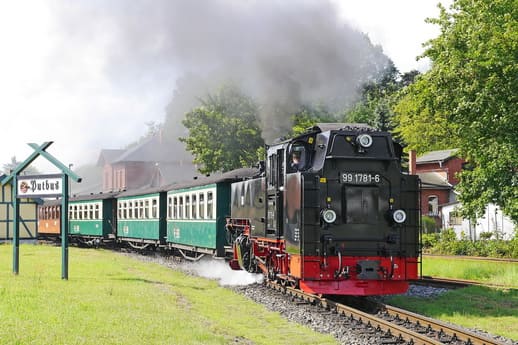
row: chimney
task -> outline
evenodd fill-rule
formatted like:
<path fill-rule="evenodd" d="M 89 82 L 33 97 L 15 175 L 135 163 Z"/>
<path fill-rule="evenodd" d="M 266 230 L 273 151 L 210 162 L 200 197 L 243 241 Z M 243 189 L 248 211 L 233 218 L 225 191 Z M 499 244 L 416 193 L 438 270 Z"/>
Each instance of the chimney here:
<path fill-rule="evenodd" d="M 414 150 L 410 150 L 409 153 L 409 174 L 411 175 L 415 175 L 416 173 L 416 151 Z"/>

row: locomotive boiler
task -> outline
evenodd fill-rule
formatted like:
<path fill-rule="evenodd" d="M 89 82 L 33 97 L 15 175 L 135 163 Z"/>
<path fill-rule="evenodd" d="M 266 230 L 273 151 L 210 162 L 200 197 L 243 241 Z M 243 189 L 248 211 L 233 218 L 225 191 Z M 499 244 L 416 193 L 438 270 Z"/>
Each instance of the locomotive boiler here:
<path fill-rule="evenodd" d="M 417 279 L 420 256 L 420 239 L 419 181 L 417 176 L 401 173 L 401 146 L 394 142 L 389 133 L 377 131 L 363 124 L 319 124 L 304 134 L 268 147 L 264 173 L 261 177 L 233 183 L 231 191 L 231 216 L 227 221 L 227 231 L 233 234 L 233 257 L 230 264 L 233 269 L 242 269 L 252 272 L 263 272 L 269 279 L 300 288 L 310 293 L 336 295 L 378 295 L 402 293 L 408 289 L 408 280 Z"/>

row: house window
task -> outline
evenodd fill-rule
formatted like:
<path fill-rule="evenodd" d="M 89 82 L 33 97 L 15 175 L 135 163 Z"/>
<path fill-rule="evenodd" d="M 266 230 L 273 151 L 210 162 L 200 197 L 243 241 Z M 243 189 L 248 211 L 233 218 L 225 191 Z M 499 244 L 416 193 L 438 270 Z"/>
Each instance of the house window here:
<path fill-rule="evenodd" d="M 428 215 L 433 217 L 438 216 L 438 197 L 434 195 L 432 195 L 428 197 Z"/>
<path fill-rule="evenodd" d="M 463 219 L 459 211 L 453 211 L 449 213 L 449 224 L 450 226 L 455 225 L 462 225 L 462 221 Z"/>

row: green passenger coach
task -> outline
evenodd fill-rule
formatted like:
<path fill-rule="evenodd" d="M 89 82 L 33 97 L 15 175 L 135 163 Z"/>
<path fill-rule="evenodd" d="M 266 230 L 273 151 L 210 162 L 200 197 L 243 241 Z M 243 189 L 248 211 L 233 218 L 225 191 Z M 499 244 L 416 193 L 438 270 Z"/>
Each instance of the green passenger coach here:
<path fill-rule="evenodd" d="M 80 243 L 91 244 L 99 244 L 103 242 L 115 240 L 116 231 L 116 204 L 115 193 L 102 194 L 79 196 L 72 198 L 69 203 L 69 230 L 71 239 Z"/>
<path fill-rule="evenodd" d="M 236 171 L 202 179 L 188 183 L 174 185 L 170 187 L 167 193 L 167 230 L 166 243 L 169 248 L 178 250 L 185 258 L 196 259 L 206 254 L 220 257 L 225 256 L 225 246 L 230 249 L 225 228 L 226 219 L 230 214 L 230 205 L 231 183 L 240 180 L 256 175 L 258 170 L 245 168 Z"/>
<path fill-rule="evenodd" d="M 124 192 L 118 195 L 117 202 L 117 237 L 119 242 L 125 242 L 134 248 L 141 249 L 148 247 L 150 245 L 159 246 L 165 243 L 166 229 L 166 222 L 165 218 L 166 210 L 166 192 L 160 188 L 155 188 L 139 191 Z"/>

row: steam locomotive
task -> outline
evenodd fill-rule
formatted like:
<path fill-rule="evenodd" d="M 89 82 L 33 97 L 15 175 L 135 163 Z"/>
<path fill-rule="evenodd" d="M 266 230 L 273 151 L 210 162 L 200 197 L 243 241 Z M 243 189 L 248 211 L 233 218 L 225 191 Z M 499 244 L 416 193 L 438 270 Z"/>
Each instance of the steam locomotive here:
<path fill-rule="evenodd" d="M 268 147 L 264 177 L 232 183 L 231 217 L 226 228 L 234 232 L 232 268 L 253 272 L 262 271 L 269 279 L 278 280 L 316 294 L 345 295 L 377 295 L 401 293 L 408 289 L 408 281 L 417 278 L 420 255 L 419 234 L 420 230 L 419 183 L 417 176 L 402 174 L 400 165 L 402 148 L 394 143 L 388 133 L 375 131 L 366 125 L 326 124 L 315 127 L 308 133 Z"/>
<path fill-rule="evenodd" d="M 319 124 L 300 136 L 268 146 L 266 159 L 259 169 L 240 169 L 187 182 L 143 190 L 75 197 L 69 200 L 70 240 L 93 244 L 112 242 L 140 249 L 151 247 L 175 252 L 190 260 L 196 260 L 206 255 L 227 258 L 232 269 L 263 273 L 265 277 L 312 293 L 331 295 L 379 295 L 401 293 L 407 290 L 409 280 L 417 279 L 420 256 L 420 235 L 419 184 L 418 177 L 401 173 L 401 147 L 393 141 L 390 135 L 359 124 Z M 60 214 L 41 211 L 40 215 Z"/>

